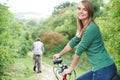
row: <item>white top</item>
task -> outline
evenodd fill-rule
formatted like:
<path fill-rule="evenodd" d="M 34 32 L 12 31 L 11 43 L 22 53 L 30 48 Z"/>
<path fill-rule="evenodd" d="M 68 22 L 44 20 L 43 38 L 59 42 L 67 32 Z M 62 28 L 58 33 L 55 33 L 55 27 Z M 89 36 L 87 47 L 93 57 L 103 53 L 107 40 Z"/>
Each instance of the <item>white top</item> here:
<path fill-rule="evenodd" d="M 33 43 L 33 54 L 37 54 L 41 55 L 43 53 L 44 49 L 43 43 L 39 41 L 37 41 Z"/>

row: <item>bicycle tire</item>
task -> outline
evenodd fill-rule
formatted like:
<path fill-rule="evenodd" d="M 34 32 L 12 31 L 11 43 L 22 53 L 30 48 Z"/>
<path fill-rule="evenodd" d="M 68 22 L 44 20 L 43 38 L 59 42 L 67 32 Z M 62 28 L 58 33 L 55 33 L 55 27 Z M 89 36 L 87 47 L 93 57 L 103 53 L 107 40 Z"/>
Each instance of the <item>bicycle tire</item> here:
<path fill-rule="evenodd" d="M 38 74 L 40 71 L 40 63 L 39 56 L 37 56 L 35 60 L 35 67 L 36 65 L 35 69 L 36 68 L 35 70 Z"/>

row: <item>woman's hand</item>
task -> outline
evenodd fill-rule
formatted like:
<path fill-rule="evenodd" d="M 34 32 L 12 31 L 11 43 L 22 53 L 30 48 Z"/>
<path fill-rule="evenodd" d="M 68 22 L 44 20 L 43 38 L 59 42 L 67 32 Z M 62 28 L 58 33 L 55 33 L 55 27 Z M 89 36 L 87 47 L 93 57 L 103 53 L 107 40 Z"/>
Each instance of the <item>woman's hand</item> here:
<path fill-rule="evenodd" d="M 53 59 L 55 59 L 61 57 L 60 54 L 55 54 L 54 56 L 53 54 Z"/>
<path fill-rule="evenodd" d="M 66 69 L 64 69 L 63 73 L 62 71 L 62 76 L 66 76 L 64 75 L 69 74 L 72 72 L 72 69 L 70 68 Z"/>

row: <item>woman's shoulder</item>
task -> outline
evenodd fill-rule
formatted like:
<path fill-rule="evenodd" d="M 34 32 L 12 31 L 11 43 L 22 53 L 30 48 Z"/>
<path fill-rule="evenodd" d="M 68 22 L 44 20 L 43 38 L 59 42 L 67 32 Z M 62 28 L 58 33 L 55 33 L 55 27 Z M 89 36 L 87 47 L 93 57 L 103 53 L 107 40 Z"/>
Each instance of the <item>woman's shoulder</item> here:
<path fill-rule="evenodd" d="M 99 28 L 96 23 L 92 21 L 92 23 L 91 21 L 87 28 L 91 30 L 99 30 Z"/>
<path fill-rule="evenodd" d="M 92 20 L 88 26 L 94 27 L 98 27 L 98 25 L 93 21 Z"/>
<path fill-rule="evenodd" d="M 99 33 L 100 32 L 99 27 L 95 24 L 97 23 L 91 22 L 90 23 L 86 29 L 85 32 L 95 34 L 95 33 Z"/>

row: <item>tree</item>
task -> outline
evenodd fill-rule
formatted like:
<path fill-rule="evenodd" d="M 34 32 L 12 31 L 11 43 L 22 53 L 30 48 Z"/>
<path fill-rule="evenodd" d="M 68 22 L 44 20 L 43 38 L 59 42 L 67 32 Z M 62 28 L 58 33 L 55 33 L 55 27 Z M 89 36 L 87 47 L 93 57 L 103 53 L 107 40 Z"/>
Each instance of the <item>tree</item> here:
<path fill-rule="evenodd" d="M 104 4 L 104 0 L 90 0 L 92 3 L 94 7 L 95 15 L 94 13 L 94 18 L 98 17 L 103 16 L 104 11 L 103 13 Z"/>
<path fill-rule="evenodd" d="M 26 32 L 29 31 L 29 27 L 28 29 L 27 26 L 21 22 L 16 22 L 14 19 L 13 14 L 9 11 L 7 6 L 0 4 L 0 80 L 2 79 L 5 80 L 9 80 L 7 79 L 3 79 L 3 76 L 5 76 L 5 74 L 14 61 L 16 57 L 17 59 L 20 53 L 20 56 L 23 55 L 25 56 L 26 55 L 29 48 L 28 49 L 28 45 L 30 45 L 29 43 L 29 39 L 27 42 L 28 37 L 26 40 Z"/>
<path fill-rule="evenodd" d="M 54 15 L 58 13 L 59 13 L 59 11 L 63 10 L 69 7 L 72 7 L 77 5 L 78 4 L 74 2 L 70 3 L 69 1 L 65 1 L 67 2 L 60 3 L 60 5 L 55 6 L 53 11 L 52 14 Z"/>
<path fill-rule="evenodd" d="M 13 58 L 9 58 L 12 56 L 13 50 L 9 48 L 13 47 L 10 45 L 9 46 L 10 40 L 10 35 L 7 35 L 11 33 L 9 32 L 10 33 L 7 32 L 9 28 L 8 26 L 10 26 L 13 21 L 13 17 L 11 13 L 9 12 L 8 7 L 1 4 L 0 5 L 0 80 L 3 75 L 5 71 L 13 60 Z"/>
<path fill-rule="evenodd" d="M 120 71 L 120 57 L 119 59 L 120 51 L 120 36 L 119 38 L 120 34 L 120 8 L 119 10 L 120 5 L 118 4 L 120 4 L 120 0 L 110 0 L 109 5 L 109 10 L 110 22 L 109 20 L 111 27 L 110 25 L 111 30 L 110 33 L 111 37 L 110 41 L 109 41 L 112 48 L 111 50 L 112 50 L 116 64 L 118 68 L 119 73 Z"/>
<path fill-rule="evenodd" d="M 114 60 L 117 66 L 118 72 L 120 72 L 120 57 L 119 59 L 120 53 L 120 36 L 119 38 L 120 34 L 120 16 L 119 12 L 120 14 L 120 8 L 119 10 L 120 4 L 119 6 L 120 2 L 119 0 L 110 0 L 108 4 L 106 4 L 105 11 L 106 13 L 107 11 L 107 15 L 99 18 L 96 18 L 97 23 L 100 23 L 97 25 L 99 25 L 103 35 L 103 38 L 105 42 L 105 44 L 107 48 L 110 53 L 110 54 Z"/>

